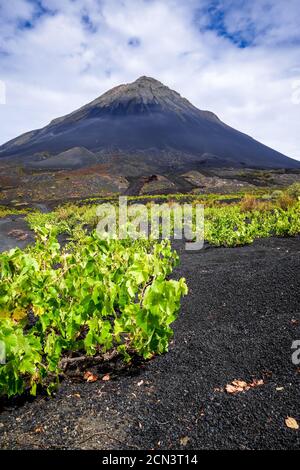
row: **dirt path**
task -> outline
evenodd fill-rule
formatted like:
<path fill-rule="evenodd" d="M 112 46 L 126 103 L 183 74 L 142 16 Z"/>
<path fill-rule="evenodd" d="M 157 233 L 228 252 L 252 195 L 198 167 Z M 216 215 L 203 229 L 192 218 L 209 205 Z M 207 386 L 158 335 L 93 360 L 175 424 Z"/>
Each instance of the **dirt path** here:
<path fill-rule="evenodd" d="M 181 250 L 181 265 L 175 272 L 176 277 L 185 276 L 190 290 L 189 296 L 184 299 L 180 315 L 175 325 L 175 338 L 168 354 L 154 359 L 143 366 L 112 374 L 110 381 L 90 383 L 65 381 L 55 397 L 50 399 L 41 396 L 36 399 L 2 403 L 0 418 L 0 440 L 2 448 L 128 449 L 225 448 L 253 449 L 266 448 L 300 448 L 300 431 L 288 429 L 285 424 L 285 417 L 290 416 L 300 421 L 300 368 L 291 362 L 291 346 L 293 341 L 300 338 L 300 237 L 291 239 L 272 239 L 256 241 L 253 245 L 234 249 L 212 248 L 190 253 Z M 224 392 L 224 387 L 234 379 L 242 379 L 249 383 L 254 379 L 263 380 L 263 384 L 234 395 Z"/>

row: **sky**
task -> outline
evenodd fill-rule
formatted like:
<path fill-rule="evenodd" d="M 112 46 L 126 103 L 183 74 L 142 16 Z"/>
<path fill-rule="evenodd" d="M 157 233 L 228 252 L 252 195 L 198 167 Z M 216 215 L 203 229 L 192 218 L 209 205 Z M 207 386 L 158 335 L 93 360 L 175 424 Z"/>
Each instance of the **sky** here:
<path fill-rule="evenodd" d="M 132 82 L 140 76 L 145 75 L 158 79 L 187 98 L 200 109 L 213 111 L 226 123 L 289 156 L 300 160 L 300 0 L 63 0 L 0 0 L 0 145 L 24 132 L 45 126 L 54 118 L 68 113 L 94 99 L 112 87 L 124 83 Z"/>

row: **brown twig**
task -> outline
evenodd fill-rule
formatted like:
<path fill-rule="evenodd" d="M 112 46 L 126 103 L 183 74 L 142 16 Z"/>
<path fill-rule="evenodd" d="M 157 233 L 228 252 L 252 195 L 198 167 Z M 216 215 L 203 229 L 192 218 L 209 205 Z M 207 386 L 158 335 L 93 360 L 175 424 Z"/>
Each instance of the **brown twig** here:
<path fill-rule="evenodd" d="M 151 285 L 153 281 L 153 278 L 151 278 L 151 280 L 147 282 L 144 286 L 140 295 L 141 299 L 140 297 L 140 307 L 142 307 L 142 303 L 144 299 L 144 295 L 147 288 L 147 287 Z"/>
<path fill-rule="evenodd" d="M 86 362 L 102 362 L 109 361 L 113 359 L 118 356 L 118 352 L 115 348 L 112 352 L 106 353 L 102 355 L 94 356 L 88 356 L 86 355 L 74 357 L 66 357 L 61 360 L 59 364 L 59 368 L 63 370 L 65 370 L 69 365 Z"/>

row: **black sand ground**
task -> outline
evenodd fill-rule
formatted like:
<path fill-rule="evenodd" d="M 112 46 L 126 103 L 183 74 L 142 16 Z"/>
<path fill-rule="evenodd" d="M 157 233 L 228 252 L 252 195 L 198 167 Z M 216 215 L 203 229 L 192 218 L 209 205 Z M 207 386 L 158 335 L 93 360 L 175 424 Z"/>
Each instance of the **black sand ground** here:
<path fill-rule="evenodd" d="M 30 243 L 34 243 L 34 232 L 30 230 L 25 220 L 23 215 L 12 215 L 4 218 L 0 218 L 0 252 L 6 251 L 16 247 L 23 249 Z"/>
<path fill-rule="evenodd" d="M 295 449 L 300 447 L 300 430 L 287 429 L 284 418 L 291 416 L 300 421 L 300 370 L 291 360 L 292 342 L 300 338 L 300 237 L 288 239 L 269 239 L 257 241 L 253 245 L 234 249 L 210 248 L 194 253 L 181 252 L 181 265 L 176 271 L 176 277 L 185 275 L 190 290 L 189 295 L 184 299 L 180 315 L 175 325 L 175 338 L 168 354 L 158 357 L 141 367 L 137 366 L 121 373 L 113 372 L 109 382 L 86 383 L 65 380 L 54 398 L 50 399 L 40 396 L 36 399 L 1 402 L 0 434 L 1 448 L 126 449 L 174 449 L 179 448 L 208 449 L 250 449 L 273 448 Z M 263 379 L 263 385 L 232 396 L 221 390 L 234 379 Z"/>

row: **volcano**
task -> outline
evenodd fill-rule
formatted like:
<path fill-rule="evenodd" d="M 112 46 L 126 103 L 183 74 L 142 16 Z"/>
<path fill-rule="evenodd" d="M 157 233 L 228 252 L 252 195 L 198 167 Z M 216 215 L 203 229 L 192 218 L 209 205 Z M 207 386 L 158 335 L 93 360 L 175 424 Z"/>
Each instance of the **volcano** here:
<path fill-rule="evenodd" d="M 247 135 L 232 128 L 220 120 L 214 113 L 198 109 L 187 100 L 155 79 L 144 76 L 131 83 L 115 87 L 90 103 L 67 115 L 53 120 L 44 128 L 26 133 L 8 142 L 0 147 L 0 160 L 10 161 L 15 160 L 35 169 L 54 170 L 73 169 L 92 166 L 99 163 L 106 164 L 109 171 L 122 175 L 162 174 L 166 173 L 199 170 L 204 167 L 299 168 L 300 163 L 260 143 Z"/>

